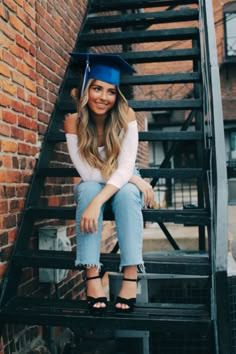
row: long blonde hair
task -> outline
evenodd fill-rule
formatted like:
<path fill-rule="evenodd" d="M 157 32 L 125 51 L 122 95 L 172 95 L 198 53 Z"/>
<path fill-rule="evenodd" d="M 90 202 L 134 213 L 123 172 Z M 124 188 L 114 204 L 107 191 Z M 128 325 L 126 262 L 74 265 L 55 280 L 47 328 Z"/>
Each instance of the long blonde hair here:
<path fill-rule="evenodd" d="M 104 131 L 104 145 L 106 157 L 104 161 L 101 157 L 98 150 L 98 141 L 96 125 L 93 121 L 87 104 L 90 87 L 94 80 L 90 79 L 87 84 L 84 92 L 80 99 L 79 98 L 77 103 L 78 119 L 78 127 L 77 131 L 78 137 L 78 147 L 82 158 L 91 166 L 100 170 L 102 176 L 105 180 L 108 179 L 117 167 L 118 159 L 121 147 L 121 143 L 127 131 L 127 121 L 128 105 L 127 101 L 121 92 L 119 88 L 117 88 L 117 97 L 114 105 L 108 114 L 105 122 Z"/>

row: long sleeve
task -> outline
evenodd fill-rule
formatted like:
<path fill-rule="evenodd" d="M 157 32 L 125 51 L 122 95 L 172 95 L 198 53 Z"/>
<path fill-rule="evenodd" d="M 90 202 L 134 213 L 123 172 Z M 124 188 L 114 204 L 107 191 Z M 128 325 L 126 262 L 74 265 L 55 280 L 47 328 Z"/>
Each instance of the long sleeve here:
<path fill-rule="evenodd" d="M 108 180 L 106 184 L 111 184 L 119 188 L 120 188 L 129 181 L 133 174 L 136 159 L 137 155 L 138 143 L 138 132 L 137 121 L 133 121 L 128 123 L 128 127 L 127 132 L 123 140 L 120 153 L 118 159 L 118 167 Z"/>
<path fill-rule="evenodd" d="M 91 180 L 95 180 L 102 183 L 105 183 L 104 179 L 102 178 L 100 170 L 96 168 L 93 168 L 82 159 L 78 149 L 78 138 L 76 134 L 74 134 L 68 133 L 67 135 L 66 133 L 66 138 L 68 150 L 71 160 L 74 166 L 78 172 L 83 181 Z"/>
<path fill-rule="evenodd" d="M 104 180 L 99 169 L 93 168 L 83 160 L 79 152 L 78 147 L 78 138 L 76 134 L 72 134 L 70 133 L 66 134 L 66 137 L 69 154 L 72 161 L 81 178 L 85 181 L 90 180 L 94 180 L 103 183 L 111 184 L 118 188 L 120 188 L 129 181 L 133 174 L 137 154 L 138 142 L 138 130 L 136 121 L 131 121 L 133 122 L 128 123 L 128 128 L 125 136 L 122 142 L 121 149 L 118 159 L 118 167 L 107 181 Z M 102 147 L 100 153 L 103 154 Z"/>

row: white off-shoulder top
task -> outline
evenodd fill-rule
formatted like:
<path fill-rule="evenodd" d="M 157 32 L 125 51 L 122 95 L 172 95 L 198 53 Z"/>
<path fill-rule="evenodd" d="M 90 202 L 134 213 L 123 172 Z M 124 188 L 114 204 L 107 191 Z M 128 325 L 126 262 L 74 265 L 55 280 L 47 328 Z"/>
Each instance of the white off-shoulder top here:
<path fill-rule="evenodd" d="M 137 154 L 138 144 L 138 132 L 137 121 L 133 121 L 128 123 L 128 127 L 127 132 L 122 142 L 121 149 L 118 159 L 118 167 L 113 173 L 108 180 L 104 180 L 99 169 L 91 167 L 88 163 L 82 159 L 78 147 L 78 138 L 76 134 L 66 134 L 66 138 L 69 154 L 72 161 L 80 176 L 84 181 L 93 180 L 102 183 L 110 184 L 120 188 L 129 181 L 133 174 Z M 105 159 L 105 151 L 104 147 L 99 147 L 99 152 L 102 158 Z"/>

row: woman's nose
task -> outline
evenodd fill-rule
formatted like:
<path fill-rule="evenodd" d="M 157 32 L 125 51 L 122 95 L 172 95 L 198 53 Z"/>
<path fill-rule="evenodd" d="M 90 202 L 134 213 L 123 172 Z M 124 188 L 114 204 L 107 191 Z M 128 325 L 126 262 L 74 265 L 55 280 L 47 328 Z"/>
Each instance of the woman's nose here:
<path fill-rule="evenodd" d="M 105 91 L 101 91 L 101 97 L 104 101 L 105 100 L 107 99 L 107 92 Z"/>

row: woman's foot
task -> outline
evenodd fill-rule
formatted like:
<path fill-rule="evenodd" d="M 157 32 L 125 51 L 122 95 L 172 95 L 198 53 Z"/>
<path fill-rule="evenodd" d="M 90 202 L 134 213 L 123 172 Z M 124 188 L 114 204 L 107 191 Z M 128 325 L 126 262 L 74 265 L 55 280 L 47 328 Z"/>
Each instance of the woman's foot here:
<path fill-rule="evenodd" d="M 129 312 L 133 311 L 134 305 L 136 301 L 137 287 L 137 267 L 135 266 L 131 266 L 125 268 L 121 289 L 115 303 L 115 308 L 120 312 Z"/>
<path fill-rule="evenodd" d="M 90 272 L 87 272 L 86 280 L 87 282 L 87 299 L 90 311 L 94 313 L 97 312 L 97 313 L 102 312 L 106 309 L 107 305 L 107 300 L 102 284 L 100 275 L 91 275 L 91 277 L 88 273 Z"/>

